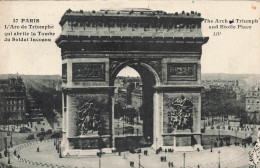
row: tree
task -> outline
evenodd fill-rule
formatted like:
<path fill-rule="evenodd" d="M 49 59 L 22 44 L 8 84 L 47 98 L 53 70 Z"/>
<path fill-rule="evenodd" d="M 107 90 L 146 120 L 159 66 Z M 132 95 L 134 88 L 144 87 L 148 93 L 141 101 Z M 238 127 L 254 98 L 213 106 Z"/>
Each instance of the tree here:
<path fill-rule="evenodd" d="M 136 109 L 134 108 L 126 108 L 125 111 L 125 115 L 129 118 L 130 122 L 130 123 L 134 123 L 134 118 L 138 116 L 138 113 Z"/>
<path fill-rule="evenodd" d="M 202 116 L 207 117 L 209 118 L 211 115 L 212 119 L 212 124 L 213 122 L 213 117 L 222 117 L 222 122 L 226 116 L 227 117 L 231 115 L 234 115 L 239 117 L 244 116 L 245 110 L 244 111 L 245 102 L 243 99 L 239 100 L 236 100 L 236 94 L 232 89 L 231 87 L 227 87 L 223 88 L 219 87 L 215 87 L 205 91 L 205 95 L 202 98 Z"/>
<path fill-rule="evenodd" d="M 119 102 L 115 104 L 114 109 L 114 115 L 116 119 L 117 119 L 123 116 L 123 112 L 124 110 L 122 104 Z"/>

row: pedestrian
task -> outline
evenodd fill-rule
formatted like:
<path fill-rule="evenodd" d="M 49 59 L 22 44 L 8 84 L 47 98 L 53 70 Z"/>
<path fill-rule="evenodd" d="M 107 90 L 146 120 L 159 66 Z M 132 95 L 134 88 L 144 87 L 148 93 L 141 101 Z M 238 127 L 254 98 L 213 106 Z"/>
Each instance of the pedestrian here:
<path fill-rule="evenodd" d="M 169 161 L 168 163 L 168 167 L 171 167 L 171 163 Z"/>
<path fill-rule="evenodd" d="M 39 152 L 39 146 L 37 149 L 37 152 Z"/>

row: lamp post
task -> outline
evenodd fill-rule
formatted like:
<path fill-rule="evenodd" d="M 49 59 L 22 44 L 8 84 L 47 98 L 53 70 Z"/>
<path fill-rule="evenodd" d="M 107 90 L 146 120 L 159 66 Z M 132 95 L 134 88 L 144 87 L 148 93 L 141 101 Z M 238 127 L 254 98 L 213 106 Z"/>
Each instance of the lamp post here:
<path fill-rule="evenodd" d="M 7 152 L 8 158 L 8 164 L 10 164 L 10 152 L 8 148 Z"/>
<path fill-rule="evenodd" d="M 158 139 L 159 138 L 156 138 L 156 151 L 158 147 L 157 145 Z"/>
<path fill-rule="evenodd" d="M 7 137 L 4 137 L 5 150 L 4 153 L 5 157 L 7 157 Z"/>
<path fill-rule="evenodd" d="M 141 155 L 139 153 L 139 168 L 141 167 L 140 161 Z"/>
<path fill-rule="evenodd" d="M 211 139 L 211 151 L 209 152 L 213 152 L 212 151 L 213 139 Z"/>
<path fill-rule="evenodd" d="M 183 153 L 183 168 L 185 168 L 185 155 L 187 154 Z"/>
<path fill-rule="evenodd" d="M 123 136 L 125 134 L 124 125 L 124 121 L 123 124 Z"/>
<path fill-rule="evenodd" d="M 205 124 L 206 126 L 205 122 L 205 118 L 206 119 L 204 115 L 204 131 L 206 128 Z"/>
<path fill-rule="evenodd" d="M 12 137 L 12 133 L 11 135 L 10 146 L 13 147 Z"/>
<path fill-rule="evenodd" d="M 62 158 L 61 147 L 61 139 L 59 142 L 59 158 Z"/>
<path fill-rule="evenodd" d="M 56 137 L 56 144 L 55 142 L 56 146 L 56 150 L 58 150 L 58 142 Z"/>
<path fill-rule="evenodd" d="M 99 155 L 98 153 L 99 159 L 99 168 L 101 168 L 101 161 L 102 149 L 103 145 L 101 136 L 102 134 L 102 130 L 101 126 L 99 126 L 98 131 L 99 138 L 98 141 Z"/>
<path fill-rule="evenodd" d="M 219 128 L 218 133 L 219 138 L 218 138 L 220 142 L 220 130 Z"/>
<path fill-rule="evenodd" d="M 59 153 L 60 146 L 59 142 L 59 138 L 57 141 L 57 153 Z"/>
<path fill-rule="evenodd" d="M 220 151 L 218 152 L 219 156 L 219 161 L 218 168 L 221 168 L 220 161 Z"/>
<path fill-rule="evenodd" d="M 236 139 L 237 141 L 237 130 L 235 130 Z"/>

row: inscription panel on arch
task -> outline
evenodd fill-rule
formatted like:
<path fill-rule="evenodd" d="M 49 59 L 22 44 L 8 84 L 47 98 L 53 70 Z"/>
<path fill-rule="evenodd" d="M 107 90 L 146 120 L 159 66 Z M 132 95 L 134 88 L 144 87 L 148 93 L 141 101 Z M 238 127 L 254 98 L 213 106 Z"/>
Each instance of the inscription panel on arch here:
<path fill-rule="evenodd" d="M 105 81 L 105 63 L 73 63 L 72 66 L 72 75 L 73 81 Z"/>
<path fill-rule="evenodd" d="M 167 80 L 170 81 L 196 81 L 197 79 L 197 64 L 195 63 L 168 63 L 167 66 Z"/>

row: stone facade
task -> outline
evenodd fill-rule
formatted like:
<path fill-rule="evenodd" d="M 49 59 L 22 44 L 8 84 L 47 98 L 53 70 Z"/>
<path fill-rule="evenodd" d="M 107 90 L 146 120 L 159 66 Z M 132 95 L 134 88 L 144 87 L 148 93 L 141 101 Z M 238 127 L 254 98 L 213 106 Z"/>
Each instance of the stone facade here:
<path fill-rule="evenodd" d="M 250 122 L 256 124 L 256 123 L 260 123 L 260 91 L 259 87 L 253 87 L 247 92 L 246 97 L 246 107 L 247 116 Z"/>
<path fill-rule="evenodd" d="M 139 73 L 143 83 L 143 108 L 145 109 L 143 119 L 143 133 L 144 137 L 153 140 L 153 148 L 168 147 L 178 149 L 193 150 L 192 143 L 192 139 L 196 139 L 196 143 L 200 145 L 200 116 L 201 66 L 200 60 L 202 51 L 202 45 L 208 41 L 208 37 L 202 37 L 201 24 L 203 20 L 198 12 L 167 13 L 163 11 L 155 11 L 147 9 L 126 9 L 116 11 L 112 10 L 90 11 L 88 12 L 67 10 L 61 19 L 60 24 L 62 28 L 61 35 L 57 38 L 56 43 L 61 49 L 63 86 L 63 124 L 63 138 L 62 145 L 66 154 L 80 154 L 84 153 L 84 149 L 97 149 L 98 139 L 102 139 L 105 149 L 114 148 L 115 140 L 113 121 L 114 115 L 114 81 L 117 75 L 124 67 L 128 66 L 134 69 Z M 104 94 L 108 106 L 102 114 L 109 125 L 103 127 L 107 129 L 109 126 L 110 131 L 99 136 L 86 134 L 82 135 L 76 134 L 77 130 L 77 113 L 75 101 L 75 97 L 80 97 L 83 93 L 87 97 L 91 95 Z M 191 109 L 193 123 L 189 132 L 182 131 L 178 132 L 164 133 L 164 117 L 168 111 L 164 106 L 164 102 L 167 96 L 171 99 L 179 98 L 182 95 L 192 100 L 192 105 Z M 164 145 L 167 141 L 171 141 L 172 145 Z M 86 146 L 93 146 L 89 148 Z"/>
<path fill-rule="evenodd" d="M 7 122 L 15 122 L 13 121 L 19 122 L 23 121 L 25 117 L 26 109 L 27 111 L 26 102 L 26 90 L 22 78 L 17 76 L 17 78 L 13 77 L 11 77 L 7 79 L 0 80 L 0 111 L 1 119 L 0 119 L 2 123 Z"/>

